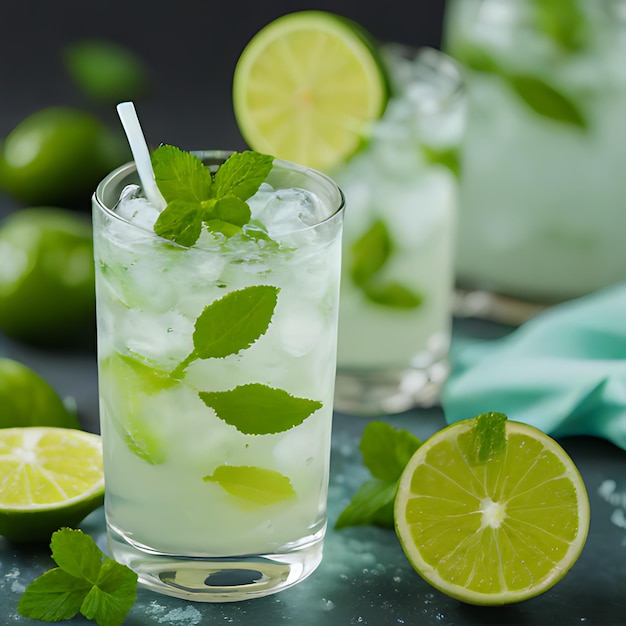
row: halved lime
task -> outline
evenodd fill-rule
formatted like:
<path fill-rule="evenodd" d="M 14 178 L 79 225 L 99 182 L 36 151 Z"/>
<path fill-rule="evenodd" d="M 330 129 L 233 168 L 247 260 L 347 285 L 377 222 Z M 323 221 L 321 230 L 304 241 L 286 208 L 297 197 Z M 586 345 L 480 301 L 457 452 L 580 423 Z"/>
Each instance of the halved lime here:
<path fill-rule="evenodd" d="M 63 526 L 74 527 L 86 516 L 104 503 L 104 482 L 101 441 L 99 435 L 77 430 L 51 427 L 0 428 L 0 534 L 14 541 L 47 541 L 55 530 Z"/>
<path fill-rule="evenodd" d="M 321 170 L 330 170 L 356 152 L 367 134 L 368 126 L 383 114 L 388 98 L 388 77 L 371 38 L 360 26 L 340 16 L 322 11 L 301 11 L 282 16 L 261 29 L 246 46 L 236 66 L 233 81 L 233 96 L 234 110 L 241 133 L 252 149 Z"/>
<path fill-rule="evenodd" d="M 506 421 L 506 444 L 503 450 L 481 464 L 474 460 L 472 429 L 475 423 L 473 419 L 458 422 L 436 433 L 418 449 L 403 472 L 395 505 L 396 531 L 406 555 L 417 572 L 432 585 L 452 597 L 475 605 L 501 605 L 521 601 L 542 593 L 562 579 L 579 557 L 587 537 L 590 513 L 586 489 L 576 466 L 560 445 L 542 432 L 530 426 L 513 421 Z"/>

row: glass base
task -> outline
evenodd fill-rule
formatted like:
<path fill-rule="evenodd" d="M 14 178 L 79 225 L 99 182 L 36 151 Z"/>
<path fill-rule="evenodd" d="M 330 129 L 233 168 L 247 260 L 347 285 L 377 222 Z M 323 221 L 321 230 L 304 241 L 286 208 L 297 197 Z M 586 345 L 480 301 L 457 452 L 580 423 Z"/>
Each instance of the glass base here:
<path fill-rule="evenodd" d="M 321 561 L 325 529 L 315 535 L 312 541 L 284 553 L 263 555 L 247 555 L 228 557 L 204 557 L 182 556 L 159 553 L 133 542 L 109 526 L 107 532 L 108 546 L 111 556 L 117 561 L 126 565 L 138 574 L 140 585 L 157 593 L 197 602 L 235 602 L 270 595 L 288 588 L 302 581 L 314 571 Z"/>
<path fill-rule="evenodd" d="M 450 372 L 447 357 L 422 368 L 413 367 L 402 370 L 383 371 L 339 369 L 336 376 L 334 409 L 339 412 L 353 415 L 370 417 L 400 413 L 415 408 L 426 408 L 438 404 L 441 390 Z"/>

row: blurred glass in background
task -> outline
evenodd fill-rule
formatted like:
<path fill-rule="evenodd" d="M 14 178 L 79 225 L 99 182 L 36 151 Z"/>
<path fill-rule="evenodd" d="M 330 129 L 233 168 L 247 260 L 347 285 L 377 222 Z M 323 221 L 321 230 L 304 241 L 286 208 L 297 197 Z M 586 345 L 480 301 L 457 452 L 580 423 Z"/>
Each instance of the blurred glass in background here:
<path fill-rule="evenodd" d="M 442 48 L 463 64 L 468 100 L 468 126 L 462 153 L 462 173 L 457 254 L 457 279 L 460 286 L 546 304 L 577 297 L 626 278 L 626 247 L 623 242 L 626 231 L 626 114 L 626 3 L 622 0 L 447 0 Z"/>

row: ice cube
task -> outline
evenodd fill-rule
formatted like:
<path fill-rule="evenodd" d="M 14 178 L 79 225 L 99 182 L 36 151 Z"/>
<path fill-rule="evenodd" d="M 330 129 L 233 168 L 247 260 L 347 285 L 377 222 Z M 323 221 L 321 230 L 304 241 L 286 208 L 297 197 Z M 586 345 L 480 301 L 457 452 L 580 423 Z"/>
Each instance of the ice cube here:
<path fill-rule="evenodd" d="M 285 234 L 295 230 L 299 230 L 318 223 L 324 219 L 326 215 L 321 201 L 313 194 L 303 189 L 295 188 L 276 190 L 268 196 L 267 201 L 263 207 L 259 207 L 256 217 L 267 227 L 269 235 L 273 237 Z"/>

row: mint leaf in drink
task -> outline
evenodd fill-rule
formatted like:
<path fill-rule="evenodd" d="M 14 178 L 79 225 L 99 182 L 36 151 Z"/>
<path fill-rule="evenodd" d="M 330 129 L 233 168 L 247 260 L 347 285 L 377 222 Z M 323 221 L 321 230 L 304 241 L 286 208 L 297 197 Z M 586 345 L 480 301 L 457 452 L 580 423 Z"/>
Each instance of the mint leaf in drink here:
<path fill-rule="evenodd" d="M 374 281 L 364 286 L 363 290 L 366 296 L 371 302 L 388 307 L 407 310 L 419 308 L 423 303 L 424 299 L 422 295 L 399 283 L 395 282 L 380 284 Z"/>
<path fill-rule="evenodd" d="M 422 146 L 422 150 L 428 163 L 441 165 L 449 169 L 458 180 L 460 178 L 461 168 L 461 161 L 460 152 L 458 147 L 438 148 L 426 146 Z"/>
<path fill-rule="evenodd" d="M 59 566 L 44 573 L 28 585 L 18 604 L 18 612 L 25 617 L 53 622 L 72 618 L 80 612 L 88 619 L 93 620 L 100 626 L 120 626 L 136 600 L 137 586 L 137 575 L 127 567 L 104 555 L 90 536 L 74 529 L 63 528 L 53 534 L 51 539 L 52 557 Z"/>
<path fill-rule="evenodd" d="M 259 506 L 266 506 L 294 498 L 296 494 L 289 478 L 273 470 L 251 466 L 238 466 L 224 465 L 216 468 L 213 474 L 202 478 L 206 482 L 213 482 L 218 484 L 231 495 L 244 500 L 248 504 Z"/>
<path fill-rule="evenodd" d="M 493 458 L 503 453 L 506 447 L 506 424 L 507 416 L 499 412 L 491 412 L 477 415 L 471 432 L 472 440 L 472 448 L 474 455 L 473 461 L 478 464 L 484 463 Z"/>
<path fill-rule="evenodd" d="M 383 421 L 373 421 L 367 424 L 362 434 L 359 446 L 364 464 L 370 472 L 373 478 L 362 485 L 339 516 L 335 524 L 336 529 L 360 525 L 373 525 L 390 528 L 394 526 L 393 507 L 400 477 L 409 460 L 422 442 L 408 431 L 396 429 Z"/>
<path fill-rule="evenodd" d="M 562 49 L 566 52 L 575 52 L 584 47 L 587 39 L 588 23 L 581 8 L 580 0 L 534 0 L 534 5 L 537 16 L 539 29 L 547 35 Z"/>
<path fill-rule="evenodd" d="M 245 434 L 256 435 L 272 434 L 286 431 L 300 424 L 312 414 L 323 406 L 321 402 L 304 398 L 296 397 L 283 390 L 274 388 L 258 383 L 251 383 L 239 386 L 231 390 L 216 392 L 199 392 L 200 399 L 208 406 L 214 409 L 218 418 Z"/>
<path fill-rule="evenodd" d="M 384 266 L 391 255 L 393 246 L 391 237 L 383 220 L 377 219 L 368 230 L 352 243 L 350 250 L 350 264 L 349 269 L 352 280 L 358 286 L 366 285 Z"/>
<path fill-rule="evenodd" d="M 274 313 L 280 288 L 269 285 L 257 285 L 230 292 L 207 306 L 196 320 L 193 336 L 194 351 L 181 364 L 183 368 L 194 359 L 221 358 L 235 354 L 248 348 L 267 331 Z"/>
<path fill-rule="evenodd" d="M 243 226 L 250 221 L 251 213 L 249 207 L 245 201 L 254 194 L 272 169 L 273 157 L 251 151 L 233 154 L 213 173 L 193 154 L 168 145 L 162 145 L 153 152 L 151 157 L 156 183 L 167 204 L 157 219 L 154 228 L 157 235 L 187 247 L 194 245 L 202 232 L 203 225 L 211 232 L 219 233 L 228 238 L 240 232 Z"/>
<path fill-rule="evenodd" d="M 538 114 L 555 121 L 569 124 L 583 129 L 587 127 L 585 117 L 575 102 L 570 99 L 551 85 L 541 79 L 534 76 L 517 74 L 509 77 L 510 85 L 525 103 Z"/>

